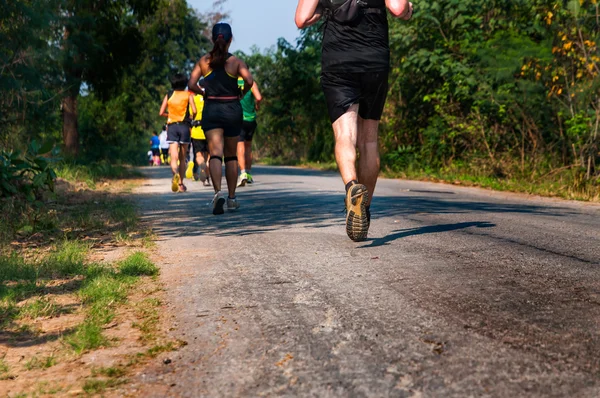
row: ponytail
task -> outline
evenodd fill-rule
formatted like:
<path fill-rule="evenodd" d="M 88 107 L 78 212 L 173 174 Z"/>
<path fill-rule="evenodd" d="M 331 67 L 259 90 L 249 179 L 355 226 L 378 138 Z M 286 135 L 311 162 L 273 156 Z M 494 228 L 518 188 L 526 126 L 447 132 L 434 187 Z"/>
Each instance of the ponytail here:
<path fill-rule="evenodd" d="M 214 42 L 214 46 L 210 54 L 210 59 L 209 66 L 213 69 L 224 67 L 226 59 L 227 53 L 226 49 L 228 44 L 223 36 L 224 35 L 219 35 Z"/>

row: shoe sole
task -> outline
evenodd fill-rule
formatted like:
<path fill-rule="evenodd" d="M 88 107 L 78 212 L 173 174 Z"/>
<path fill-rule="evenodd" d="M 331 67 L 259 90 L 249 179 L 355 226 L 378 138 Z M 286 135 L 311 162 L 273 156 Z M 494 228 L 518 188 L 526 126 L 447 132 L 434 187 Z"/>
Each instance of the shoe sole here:
<path fill-rule="evenodd" d="M 175 174 L 172 179 L 172 187 L 171 185 L 172 191 L 174 193 L 179 191 L 179 188 L 180 178 L 178 174 Z"/>
<path fill-rule="evenodd" d="M 346 232 L 350 239 L 356 242 L 364 241 L 367 237 L 370 224 L 368 218 L 366 204 L 369 198 L 369 194 L 367 188 L 361 184 L 355 184 L 350 189 L 350 203 L 347 203 Z"/>
<path fill-rule="evenodd" d="M 224 214 L 224 212 L 225 198 L 220 198 L 218 199 L 217 200 L 215 206 L 213 209 L 213 215 L 220 215 Z"/>

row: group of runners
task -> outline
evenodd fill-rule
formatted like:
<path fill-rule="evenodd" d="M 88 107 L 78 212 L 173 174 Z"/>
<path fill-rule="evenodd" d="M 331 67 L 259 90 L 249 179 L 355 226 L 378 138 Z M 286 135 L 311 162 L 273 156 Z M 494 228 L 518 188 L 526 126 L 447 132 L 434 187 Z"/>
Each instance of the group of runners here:
<path fill-rule="evenodd" d="M 361 241 L 367 238 L 371 217 L 370 207 L 379 172 L 378 127 L 387 95 L 390 57 L 387 10 L 396 18 L 408 20 L 412 17 L 413 5 L 407 0 L 299 0 L 295 17 L 296 26 L 303 29 L 324 18 L 321 83 L 324 92 L 335 139 L 335 157 L 346 191 L 346 233 L 354 241 Z M 212 30 L 213 49 L 196 63 L 189 79 L 184 75 L 175 75 L 172 80 L 172 91 L 164 97 L 160 115 L 168 117 L 167 130 L 171 167 L 173 172 L 172 191 L 185 192 L 184 178 L 187 149 L 191 141 L 194 149 L 194 161 L 198 168 L 199 179 L 204 182 L 210 178 L 215 192 L 213 200 L 213 214 L 223 214 L 225 208 L 232 210 L 239 209 L 235 188 L 252 182 L 251 169 L 252 158 L 251 144 L 256 125 L 256 111 L 263 98 L 246 63 L 228 52 L 233 36 L 231 26 L 226 23 L 217 23 Z M 224 162 L 228 193 L 227 199 L 221 190 L 222 168 Z M 194 125 L 190 134 L 190 118 Z"/>
<path fill-rule="evenodd" d="M 239 209 L 239 203 L 236 196 L 236 188 L 254 182 L 251 172 L 252 160 L 252 141 L 256 126 L 256 113 L 262 100 L 262 95 L 247 66 L 244 62 L 228 52 L 233 37 L 230 24 L 220 23 L 214 26 L 212 32 L 213 50 L 198 61 L 189 78 L 182 74 L 175 75 L 171 80 L 172 90 L 164 98 L 159 114 L 167 118 L 167 140 L 170 145 L 169 151 L 171 168 L 173 173 L 172 184 L 172 192 L 185 192 L 187 188 L 184 183 L 188 148 L 191 143 L 193 150 L 193 161 L 198 171 L 193 174 L 207 186 L 211 180 L 215 192 L 213 200 L 213 214 L 217 215 L 224 214 L 225 205 L 229 211 Z M 225 165 L 228 194 L 226 198 L 221 189 L 223 162 Z"/>

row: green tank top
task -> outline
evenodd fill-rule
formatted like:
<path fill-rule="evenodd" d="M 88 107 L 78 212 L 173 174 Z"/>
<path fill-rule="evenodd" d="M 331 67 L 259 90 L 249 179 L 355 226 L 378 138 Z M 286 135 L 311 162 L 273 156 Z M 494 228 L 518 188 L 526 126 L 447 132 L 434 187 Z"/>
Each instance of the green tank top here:
<path fill-rule="evenodd" d="M 252 122 L 256 120 L 256 116 L 255 99 L 251 91 L 249 91 L 241 100 L 241 104 L 243 112 L 243 120 L 245 121 Z M 244 82 L 242 79 L 238 79 L 238 84 L 242 90 L 244 86 Z"/>

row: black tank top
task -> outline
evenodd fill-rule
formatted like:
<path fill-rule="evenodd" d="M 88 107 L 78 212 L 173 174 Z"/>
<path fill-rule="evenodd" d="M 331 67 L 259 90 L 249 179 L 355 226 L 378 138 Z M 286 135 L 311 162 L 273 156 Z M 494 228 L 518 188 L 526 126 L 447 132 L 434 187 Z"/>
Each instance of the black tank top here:
<path fill-rule="evenodd" d="M 240 90 L 238 86 L 238 76 L 233 76 L 227 73 L 224 67 L 220 67 L 212 70 L 204 79 L 205 97 L 240 97 Z M 227 59 L 233 56 L 229 53 Z"/>
<path fill-rule="evenodd" d="M 322 48 L 322 71 L 327 72 L 347 72 L 351 73 L 364 72 L 378 72 L 388 70 L 390 66 L 389 33 L 385 0 L 367 0 L 367 8 L 380 10 L 380 12 L 363 11 L 356 21 L 350 24 L 340 24 L 331 19 L 327 20 L 324 24 L 324 32 Z"/>

